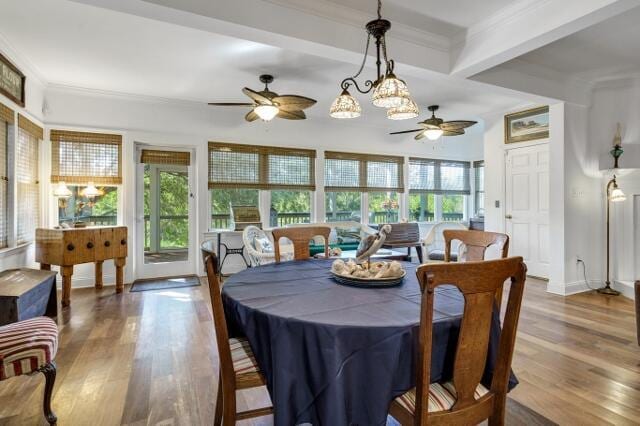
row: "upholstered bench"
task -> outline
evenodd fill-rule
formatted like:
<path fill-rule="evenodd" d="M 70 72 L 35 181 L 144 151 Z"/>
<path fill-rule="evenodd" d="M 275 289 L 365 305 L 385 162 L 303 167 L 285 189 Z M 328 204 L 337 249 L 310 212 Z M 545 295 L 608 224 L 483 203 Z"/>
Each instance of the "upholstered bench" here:
<path fill-rule="evenodd" d="M 38 317 L 2 326 L 0 328 L 0 381 L 16 376 L 41 372 L 45 377 L 44 401 L 43 408 L 45 416 L 49 424 L 55 424 L 57 419 L 51 408 L 51 398 L 56 375 L 56 367 L 54 361 L 58 345 L 58 329 L 56 323 L 48 317 Z"/>

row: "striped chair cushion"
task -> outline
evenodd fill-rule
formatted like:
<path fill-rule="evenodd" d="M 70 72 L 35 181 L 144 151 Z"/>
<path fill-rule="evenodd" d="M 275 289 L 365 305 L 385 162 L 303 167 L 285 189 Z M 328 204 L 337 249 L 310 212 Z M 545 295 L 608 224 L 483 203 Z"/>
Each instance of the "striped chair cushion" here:
<path fill-rule="evenodd" d="M 53 360 L 56 354 L 58 345 L 58 329 L 56 323 L 48 317 L 35 318 L 11 324 L 0 327 L 0 381 L 12 377 L 31 373 Z"/>
<path fill-rule="evenodd" d="M 240 375 L 254 373 L 258 373 L 259 371 L 255 358 L 248 341 L 246 338 L 231 338 L 229 341 L 231 349 L 231 354 L 233 363 L 233 367 L 236 375 Z"/>
<path fill-rule="evenodd" d="M 447 382 L 442 384 L 438 383 L 434 383 L 430 384 L 429 389 L 428 412 L 432 412 L 449 410 L 452 407 L 456 400 L 456 394 L 454 386 L 452 382 Z M 415 387 L 404 394 L 396 398 L 395 401 L 409 412 L 413 414 L 415 411 L 416 396 Z M 475 392 L 475 398 L 479 399 L 489 391 L 481 384 L 479 384 Z"/>

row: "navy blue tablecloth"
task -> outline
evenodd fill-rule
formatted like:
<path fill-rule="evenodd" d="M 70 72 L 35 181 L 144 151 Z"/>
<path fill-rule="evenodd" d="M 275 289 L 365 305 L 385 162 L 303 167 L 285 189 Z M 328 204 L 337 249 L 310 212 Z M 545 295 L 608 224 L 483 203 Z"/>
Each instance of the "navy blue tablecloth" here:
<path fill-rule="evenodd" d="M 268 265 L 247 269 L 229 278 L 223 286 L 223 299 L 230 336 L 247 336 L 259 366 L 266 378 L 268 390 L 274 405 L 274 424 L 289 426 L 307 422 L 316 425 L 385 425 L 390 401 L 414 386 L 421 294 L 415 272 L 416 265 L 404 263 L 408 275 L 401 286 L 383 289 L 355 288 L 336 284 L 330 276 L 330 260 L 313 260 Z M 463 296 L 454 286 L 438 287 L 435 297 L 431 381 L 443 381 L 451 378 L 460 320 L 463 310 Z M 497 351 L 500 328 L 499 317 L 495 314 L 483 384 L 489 386 Z M 512 374 L 510 388 L 518 383 Z"/>

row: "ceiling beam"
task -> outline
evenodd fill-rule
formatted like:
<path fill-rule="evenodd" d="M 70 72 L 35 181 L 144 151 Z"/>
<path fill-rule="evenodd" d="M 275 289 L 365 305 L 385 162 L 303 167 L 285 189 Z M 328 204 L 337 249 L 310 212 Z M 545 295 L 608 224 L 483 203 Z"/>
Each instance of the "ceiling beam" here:
<path fill-rule="evenodd" d="M 453 44 L 451 74 L 461 77 L 467 78 L 503 63 L 621 13 L 638 6 L 637 0 L 526 0 L 515 3 L 484 21 L 472 27 Z"/>
<path fill-rule="evenodd" d="M 356 65 L 354 72 L 362 61 L 366 38 L 365 23 L 375 18 L 375 8 L 370 15 L 335 3 L 325 2 L 320 6 L 313 2 L 298 0 L 148 0 L 72 0 L 77 2 L 214 33 L 341 61 Z M 448 74 L 450 62 L 449 49 L 451 40 L 442 36 L 394 23 L 387 37 L 390 54 L 397 63 L 437 73 Z"/>

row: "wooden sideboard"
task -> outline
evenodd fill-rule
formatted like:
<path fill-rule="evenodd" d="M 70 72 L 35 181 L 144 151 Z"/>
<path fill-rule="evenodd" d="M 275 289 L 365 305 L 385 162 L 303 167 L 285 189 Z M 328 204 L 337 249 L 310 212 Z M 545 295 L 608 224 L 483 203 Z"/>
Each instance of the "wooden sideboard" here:
<path fill-rule="evenodd" d="M 95 263 L 95 288 L 103 288 L 102 268 L 104 260 L 113 259 L 116 269 L 116 293 L 122 293 L 124 286 L 124 280 L 123 269 L 125 265 L 128 251 L 128 231 L 126 226 L 101 226 L 97 227 L 61 229 L 36 229 L 36 261 L 40 263 L 41 270 L 50 270 L 51 265 L 58 265 L 63 279 L 62 306 L 70 306 L 71 279 L 74 265 L 86 263 Z"/>

